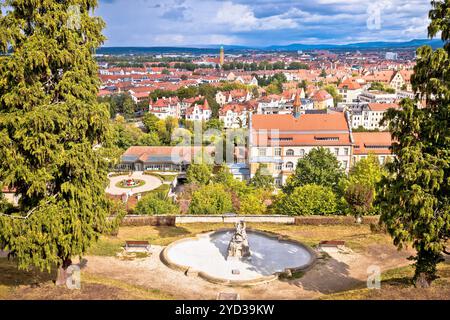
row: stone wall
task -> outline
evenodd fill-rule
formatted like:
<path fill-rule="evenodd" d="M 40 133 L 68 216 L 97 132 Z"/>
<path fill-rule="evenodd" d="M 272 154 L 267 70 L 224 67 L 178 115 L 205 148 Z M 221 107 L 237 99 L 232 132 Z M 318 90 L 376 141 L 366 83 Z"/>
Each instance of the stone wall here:
<path fill-rule="evenodd" d="M 155 226 L 174 226 L 179 224 L 198 223 L 228 223 L 233 224 L 243 220 L 248 223 L 264 223 L 285 224 L 308 225 L 355 225 L 355 218 L 351 216 L 304 216 L 298 217 L 278 215 L 250 215 L 242 216 L 212 215 L 189 215 L 167 216 L 153 216 L 131 215 L 127 215 L 123 220 L 121 225 L 126 226 L 142 226 L 146 225 Z M 371 224 L 378 224 L 379 220 L 379 216 L 365 216 L 363 220 L 362 224 L 370 225 Z"/>

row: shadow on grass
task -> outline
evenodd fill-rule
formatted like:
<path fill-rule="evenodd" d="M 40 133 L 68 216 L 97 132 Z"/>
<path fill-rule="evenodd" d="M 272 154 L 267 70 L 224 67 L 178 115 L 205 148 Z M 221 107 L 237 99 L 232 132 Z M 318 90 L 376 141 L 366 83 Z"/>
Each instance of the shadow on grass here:
<path fill-rule="evenodd" d="M 331 257 L 327 257 L 326 259 L 318 259 L 316 263 L 309 271 L 305 271 L 304 275 L 300 279 L 288 281 L 291 284 L 300 287 L 308 291 L 315 291 L 324 294 L 328 294 L 350 289 L 350 288 L 365 287 L 367 282 L 365 282 L 350 276 L 349 269 L 349 265 L 343 262 L 341 262 Z"/>
<path fill-rule="evenodd" d="M 55 267 L 51 273 L 45 272 L 47 271 L 42 272 L 35 268 L 31 268 L 28 271 L 24 270 L 19 270 L 17 267 L 17 263 L 12 259 L 8 260 L 7 258 L 0 258 L 0 285 L 11 287 L 26 285 L 32 286 L 41 284 L 42 283 L 52 281 L 56 278 L 56 269 Z"/>
<path fill-rule="evenodd" d="M 175 226 L 158 226 L 154 228 L 156 228 L 158 232 L 158 238 L 174 238 L 187 236 L 191 235 L 191 232 L 183 227 Z"/>

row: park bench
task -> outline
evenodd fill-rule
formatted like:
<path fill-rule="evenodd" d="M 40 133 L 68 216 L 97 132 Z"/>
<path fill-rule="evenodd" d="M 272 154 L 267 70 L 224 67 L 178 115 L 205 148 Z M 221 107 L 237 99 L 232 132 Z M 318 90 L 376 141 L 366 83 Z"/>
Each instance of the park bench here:
<path fill-rule="evenodd" d="M 322 248 L 344 248 L 345 246 L 345 241 L 337 240 L 330 240 L 328 241 L 322 241 L 319 243 L 319 247 Z"/>
<path fill-rule="evenodd" d="M 217 296 L 217 300 L 240 300 L 240 298 L 239 294 L 235 293 L 230 293 L 220 292 Z"/>
<path fill-rule="evenodd" d="M 127 250 L 131 248 L 143 248 L 147 250 L 148 252 L 150 249 L 150 245 L 148 241 L 126 241 L 125 245 L 125 249 Z"/>

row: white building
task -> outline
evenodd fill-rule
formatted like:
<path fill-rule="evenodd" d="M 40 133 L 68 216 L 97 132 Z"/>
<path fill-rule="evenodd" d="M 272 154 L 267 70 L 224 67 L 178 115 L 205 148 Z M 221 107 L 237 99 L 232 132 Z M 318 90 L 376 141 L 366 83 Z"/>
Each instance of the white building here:
<path fill-rule="evenodd" d="M 351 120 L 352 128 L 355 129 L 362 127 L 368 130 L 373 130 L 377 129 L 383 131 L 387 129 L 387 124 L 383 126 L 379 124 L 383 118 L 386 111 L 391 108 L 398 109 L 399 105 L 392 103 L 387 104 L 385 103 L 370 103 L 366 105 L 363 105 L 361 111 L 353 111 L 351 116 Z"/>
<path fill-rule="evenodd" d="M 345 171 L 349 171 L 352 148 L 352 140 L 350 128 L 345 113 L 334 113 L 328 114 L 280 115 L 250 115 L 249 150 L 250 173 L 253 177 L 260 164 L 266 164 L 268 171 L 273 177 L 277 185 L 282 185 L 286 183 L 287 179 L 294 171 L 299 160 L 315 148 L 322 147 L 329 149 L 337 158 Z"/>
<path fill-rule="evenodd" d="M 193 106 L 189 107 L 186 111 L 186 120 L 195 121 L 207 121 L 211 118 L 212 114 L 212 113 L 206 98 L 205 98 L 204 102 L 202 105 L 196 104 Z"/>

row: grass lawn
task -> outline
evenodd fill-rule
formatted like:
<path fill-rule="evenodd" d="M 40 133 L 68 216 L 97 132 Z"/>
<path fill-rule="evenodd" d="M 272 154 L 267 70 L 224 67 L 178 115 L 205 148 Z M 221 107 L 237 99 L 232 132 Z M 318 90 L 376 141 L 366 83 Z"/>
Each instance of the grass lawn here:
<path fill-rule="evenodd" d="M 303 225 L 263 224 L 255 224 L 249 223 L 248 227 L 270 232 L 273 232 L 304 243 L 311 246 L 317 245 L 321 240 L 342 240 L 346 241 L 348 247 L 356 251 L 363 250 L 369 245 L 374 243 L 389 244 L 393 243 L 388 235 L 380 233 L 372 233 L 369 226 L 365 225 L 359 225 L 351 226 L 345 225 L 329 226 Z M 121 251 L 126 240 L 146 240 L 155 245 L 167 245 L 174 241 L 182 238 L 195 236 L 196 234 L 215 230 L 221 228 L 227 227 L 234 228 L 233 224 L 204 224 L 185 224 L 173 227 L 159 226 L 121 227 L 116 237 L 108 236 L 104 236 L 89 251 L 89 255 L 110 256 L 114 256 Z"/>
<path fill-rule="evenodd" d="M 71 290 L 65 287 L 55 287 L 53 280 L 55 275 L 37 271 L 19 271 L 13 262 L 9 261 L 5 258 L 0 258 L 0 299 L 27 299 L 50 300 L 67 299 L 71 300 L 84 299 L 97 299 L 104 300 L 121 299 L 125 300 L 130 299 L 161 300 L 174 299 L 171 295 L 165 293 L 159 290 L 145 288 L 137 285 L 133 285 L 112 279 L 97 276 L 82 271 L 81 276 L 81 290 Z"/>
<path fill-rule="evenodd" d="M 450 262 L 448 261 L 438 265 L 438 274 L 440 278 L 434 281 L 431 287 L 426 289 L 415 288 L 411 282 L 414 272 L 413 267 L 410 266 L 388 270 L 382 274 L 381 289 L 372 289 L 362 288 L 328 295 L 322 298 L 330 300 L 394 300 L 398 299 L 415 300 L 427 299 L 438 300 L 442 299 L 446 300 L 450 299 Z"/>

